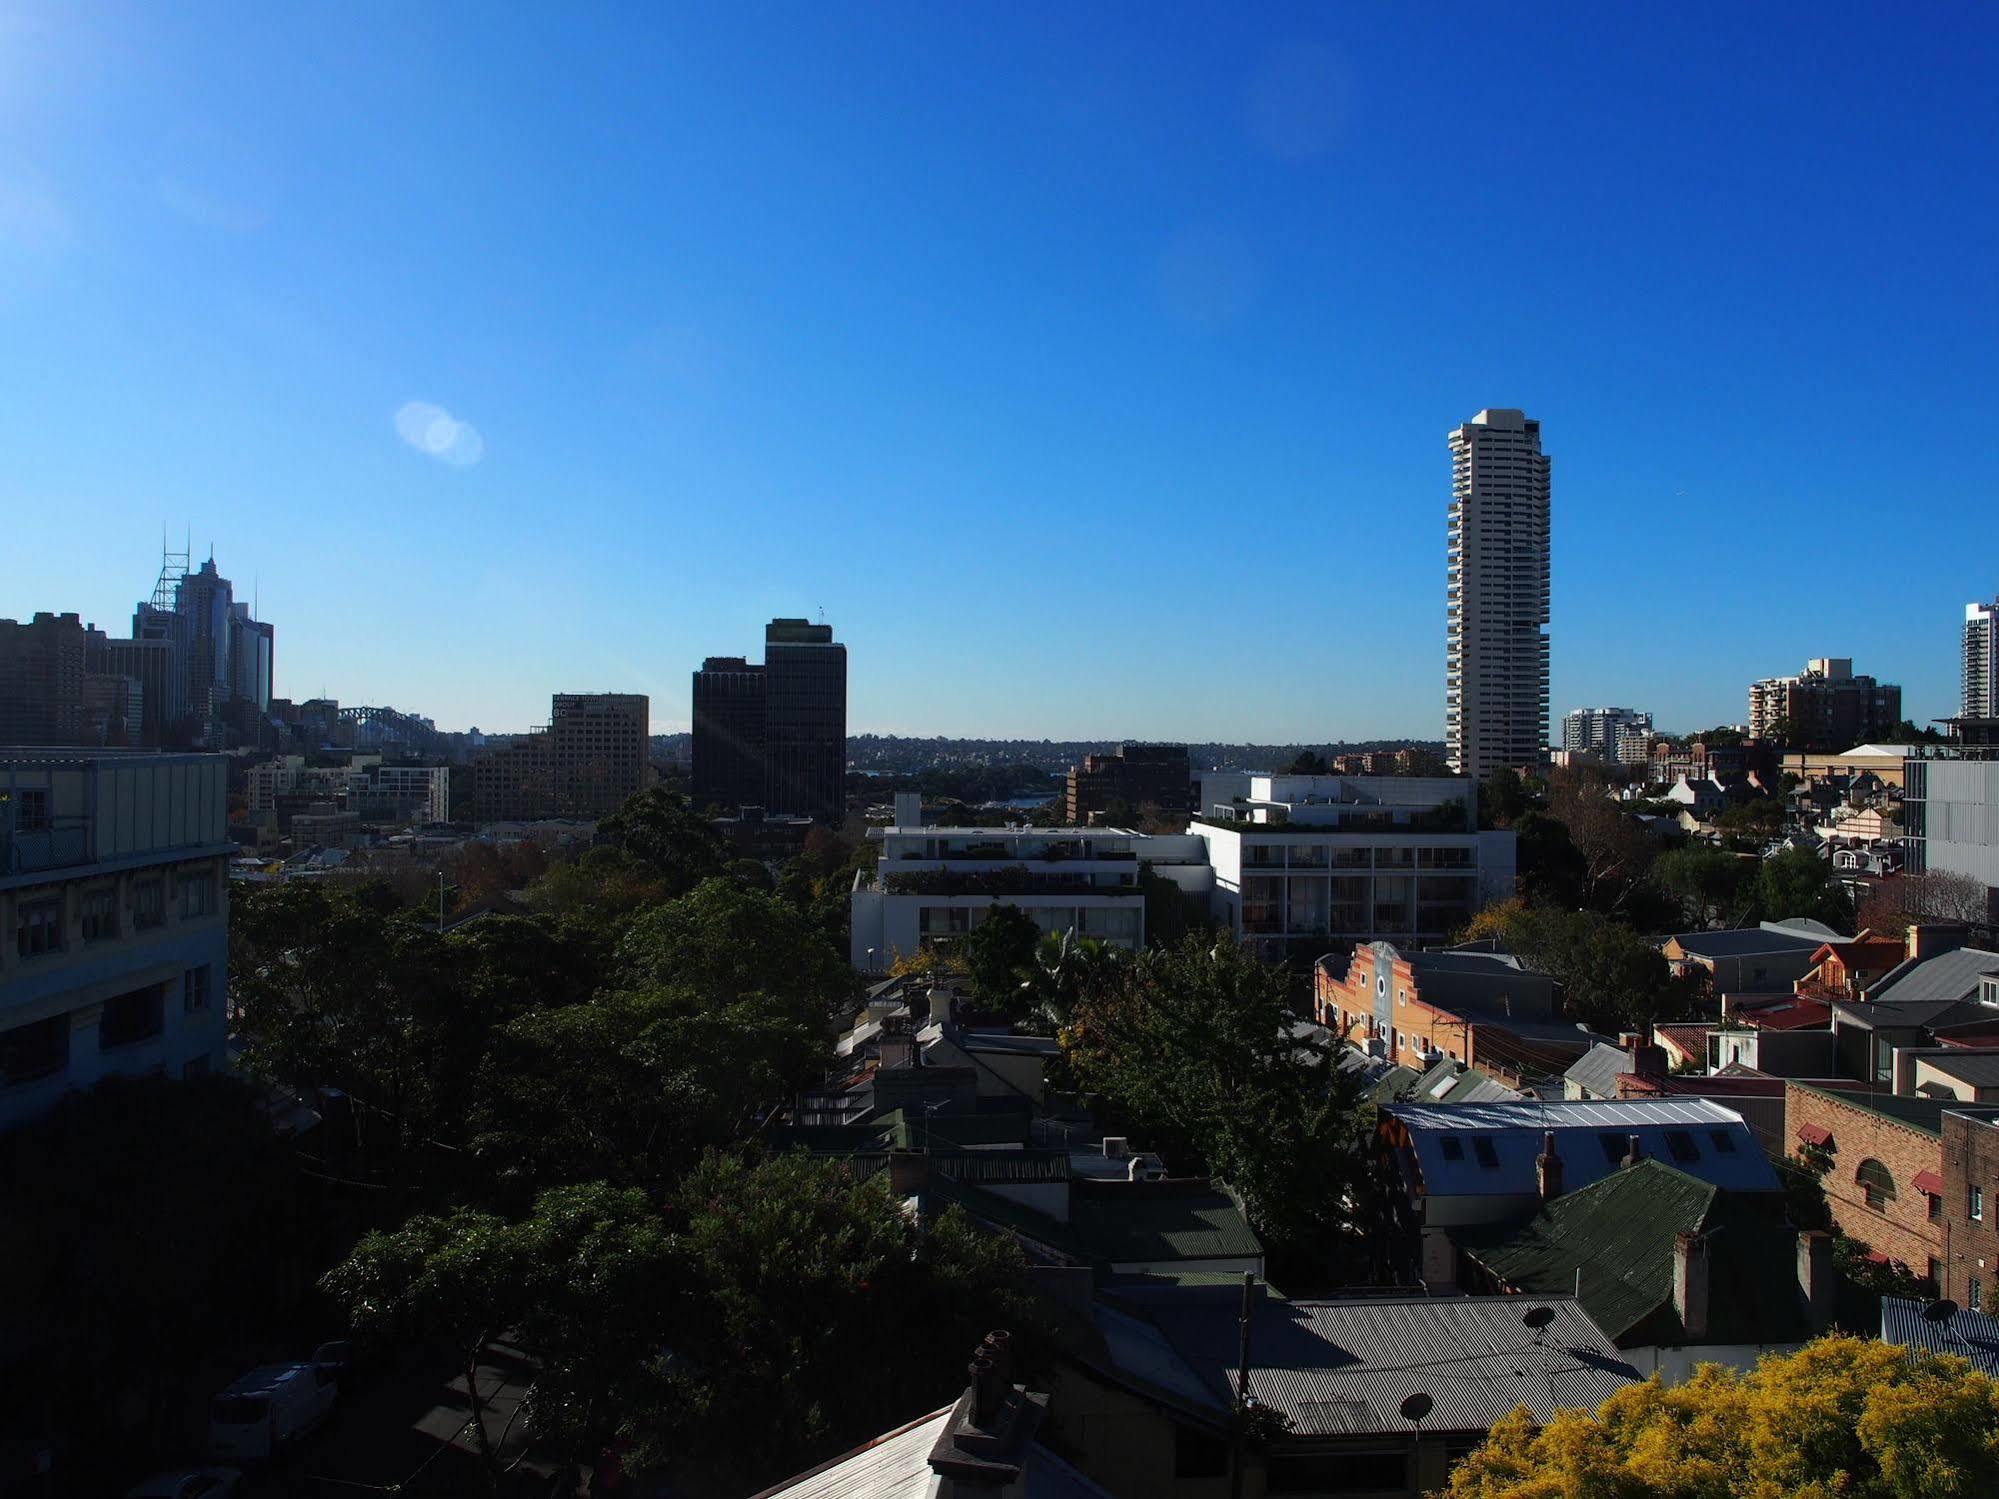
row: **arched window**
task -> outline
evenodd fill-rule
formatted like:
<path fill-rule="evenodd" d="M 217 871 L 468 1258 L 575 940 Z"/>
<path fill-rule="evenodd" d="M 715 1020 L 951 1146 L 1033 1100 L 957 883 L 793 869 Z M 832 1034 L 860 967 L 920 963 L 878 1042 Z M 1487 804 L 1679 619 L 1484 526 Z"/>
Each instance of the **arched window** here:
<path fill-rule="evenodd" d="M 1879 1212 L 1896 1199 L 1896 1186 L 1892 1175 L 1884 1164 L 1872 1157 L 1861 1160 L 1855 1174 L 1855 1180 L 1862 1188 L 1867 1206 Z"/>

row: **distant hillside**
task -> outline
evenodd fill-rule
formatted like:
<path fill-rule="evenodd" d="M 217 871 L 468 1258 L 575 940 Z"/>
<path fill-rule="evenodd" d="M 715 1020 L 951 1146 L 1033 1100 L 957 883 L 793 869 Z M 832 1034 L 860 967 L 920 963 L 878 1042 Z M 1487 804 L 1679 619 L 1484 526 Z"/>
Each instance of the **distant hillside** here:
<path fill-rule="evenodd" d="M 848 737 L 849 767 L 864 773 L 899 775 L 927 770 L 1020 765 L 1059 775 L 1087 754 L 1115 752 L 1122 739 L 1078 741 L 891 736 L 868 734 Z M 1443 742 L 1408 739 L 1270 744 L 1188 743 L 1189 755 L 1196 770 L 1271 770 L 1290 764 L 1303 750 L 1326 755 L 1416 747 L 1442 755 Z M 651 751 L 654 761 L 686 763 L 690 756 L 691 734 L 652 735 Z"/>

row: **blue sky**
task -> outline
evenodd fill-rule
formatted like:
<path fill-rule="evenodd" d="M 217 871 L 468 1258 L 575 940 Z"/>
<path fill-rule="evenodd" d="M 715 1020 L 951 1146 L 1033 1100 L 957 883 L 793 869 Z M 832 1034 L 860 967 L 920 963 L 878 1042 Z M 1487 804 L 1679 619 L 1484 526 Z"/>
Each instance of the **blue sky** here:
<path fill-rule="evenodd" d="M 1669 728 L 1742 718 L 1746 682 L 1834 653 L 1903 686 L 1914 717 L 1952 712 L 1963 603 L 1999 593 L 1992 412 L 1999 359 L 1999 20 L 1988 6 L 1519 7 L 1009 5 L 14 5 L 0 4 L 0 615 L 73 608 L 118 631 L 153 580 L 162 526 L 192 533 L 276 624 L 278 691 L 390 704 L 492 729 L 540 722 L 552 690 L 646 690 L 661 730 L 686 727 L 687 672 L 707 653 L 756 652 L 766 617 L 823 611 L 850 648 L 853 731 L 1271 740 L 1441 734 L 1447 429 L 1488 405 L 1538 416 L 1554 463 L 1553 703 L 1649 706 Z"/>

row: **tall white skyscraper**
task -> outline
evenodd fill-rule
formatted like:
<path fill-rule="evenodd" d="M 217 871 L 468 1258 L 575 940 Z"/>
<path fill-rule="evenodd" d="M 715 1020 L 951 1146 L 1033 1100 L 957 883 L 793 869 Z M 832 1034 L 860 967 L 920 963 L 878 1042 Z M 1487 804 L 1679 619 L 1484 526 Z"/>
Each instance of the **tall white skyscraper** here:
<path fill-rule="evenodd" d="M 1454 771 L 1480 778 L 1495 769 L 1535 764 L 1544 758 L 1549 706 L 1549 641 L 1544 628 L 1549 618 L 1550 562 L 1550 462 L 1541 450 L 1540 424 L 1514 409 L 1487 409 L 1451 433 L 1453 497 L 1449 513 L 1446 735 L 1448 760 Z"/>
<path fill-rule="evenodd" d="M 1991 604 L 1972 603 L 1966 606 L 1964 633 L 1961 714 L 1966 718 L 1999 716 L 1999 599 Z"/>

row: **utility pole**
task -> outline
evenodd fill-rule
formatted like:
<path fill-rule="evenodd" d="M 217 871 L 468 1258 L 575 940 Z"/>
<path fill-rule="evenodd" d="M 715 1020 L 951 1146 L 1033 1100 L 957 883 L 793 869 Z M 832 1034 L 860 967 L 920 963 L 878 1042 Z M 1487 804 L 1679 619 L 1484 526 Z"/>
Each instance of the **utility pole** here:
<path fill-rule="evenodd" d="M 1243 1274 L 1239 1316 L 1239 1341 L 1236 1377 L 1236 1406 L 1230 1468 L 1230 1499 L 1241 1499 L 1244 1479 L 1244 1460 L 1246 1449 L 1246 1428 L 1250 1402 L 1248 1378 L 1251 1352 L 1252 1317 L 1254 1297 L 1254 1274 L 1246 1270 Z"/>

